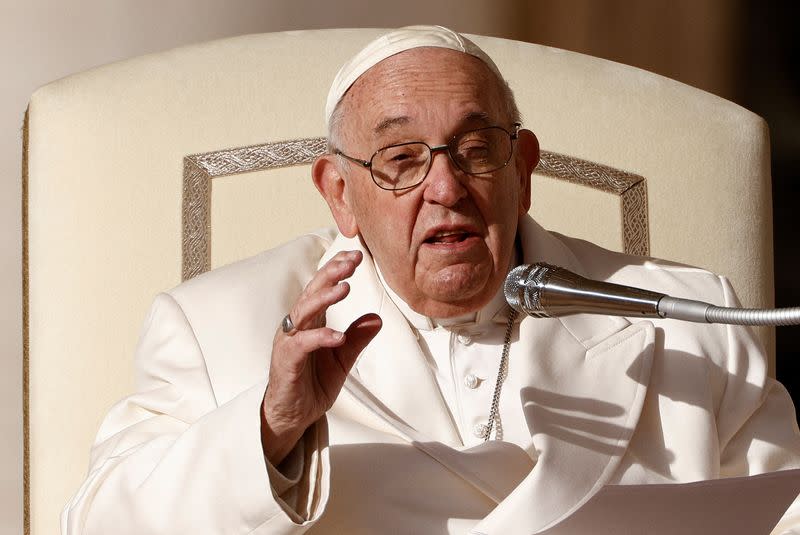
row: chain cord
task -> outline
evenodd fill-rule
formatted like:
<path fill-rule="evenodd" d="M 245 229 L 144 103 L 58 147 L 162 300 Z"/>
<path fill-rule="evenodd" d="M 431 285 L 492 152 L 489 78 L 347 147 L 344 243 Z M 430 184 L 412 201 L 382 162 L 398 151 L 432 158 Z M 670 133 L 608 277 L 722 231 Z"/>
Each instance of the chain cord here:
<path fill-rule="evenodd" d="M 509 307 L 510 310 L 505 335 L 502 355 L 501 358 L 495 387 L 492 399 L 484 440 L 489 441 L 493 427 L 499 431 L 500 426 L 499 417 L 499 401 L 503 383 L 507 374 L 508 368 L 508 359 L 513 325 L 517 315 L 517 311 Z"/>

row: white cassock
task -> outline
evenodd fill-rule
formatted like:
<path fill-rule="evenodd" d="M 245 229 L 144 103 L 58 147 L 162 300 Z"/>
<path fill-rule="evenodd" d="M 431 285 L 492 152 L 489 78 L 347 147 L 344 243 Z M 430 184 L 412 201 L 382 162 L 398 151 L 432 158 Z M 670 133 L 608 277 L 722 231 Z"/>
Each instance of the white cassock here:
<path fill-rule="evenodd" d="M 547 527 L 572 513 L 605 484 L 684 482 L 800 467 L 800 441 L 791 400 L 782 386 L 768 377 L 763 351 L 748 329 L 734 327 L 581 315 L 554 319 L 521 318 L 514 326 L 500 408 L 503 440 L 484 443 L 472 434 L 472 427 L 486 421 L 503 343 L 506 309 L 495 300 L 469 322 L 447 328 L 430 325 L 387 294 L 368 254 L 351 279 L 351 295 L 328 311 L 328 324 L 340 330 L 367 311 L 379 313 L 385 326 L 360 356 L 344 388 L 327 417 L 311 427 L 278 471 L 263 460 L 259 415 L 274 330 L 317 268 L 340 250 L 364 249 L 360 241 L 324 233 L 302 237 L 271 251 L 193 279 L 155 298 L 136 355 L 136 392 L 113 407 L 98 432 L 87 479 L 61 516 L 64 534 L 162 534 L 428 533 L 530 534 Z M 727 280 L 699 269 L 611 252 L 586 242 L 551 234 L 526 217 L 519 228 L 524 264 L 543 260 L 586 276 L 727 306 L 737 305 Z M 785 526 L 800 526 L 796 505 L 784 519 Z"/>

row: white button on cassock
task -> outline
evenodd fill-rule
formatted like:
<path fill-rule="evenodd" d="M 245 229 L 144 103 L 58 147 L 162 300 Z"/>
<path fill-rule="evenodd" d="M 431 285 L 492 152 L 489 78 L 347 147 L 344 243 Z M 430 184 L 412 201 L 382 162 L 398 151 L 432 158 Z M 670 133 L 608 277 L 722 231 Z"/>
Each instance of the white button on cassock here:
<path fill-rule="evenodd" d="M 464 382 L 465 386 L 469 389 L 474 389 L 478 387 L 479 383 L 479 378 L 475 375 L 469 372 L 464 378 Z"/>

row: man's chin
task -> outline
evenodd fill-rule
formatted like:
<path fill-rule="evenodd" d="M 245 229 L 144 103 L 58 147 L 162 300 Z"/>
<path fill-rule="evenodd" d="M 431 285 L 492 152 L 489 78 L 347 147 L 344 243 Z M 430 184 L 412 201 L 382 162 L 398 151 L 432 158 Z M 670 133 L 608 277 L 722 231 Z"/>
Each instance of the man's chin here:
<path fill-rule="evenodd" d="M 485 280 L 480 284 L 469 284 L 475 281 L 455 281 L 451 280 L 446 283 L 434 286 L 430 291 L 426 293 L 417 311 L 429 317 L 444 318 L 456 317 L 476 312 L 488 303 L 496 293 L 497 288 L 490 288 Z"/>

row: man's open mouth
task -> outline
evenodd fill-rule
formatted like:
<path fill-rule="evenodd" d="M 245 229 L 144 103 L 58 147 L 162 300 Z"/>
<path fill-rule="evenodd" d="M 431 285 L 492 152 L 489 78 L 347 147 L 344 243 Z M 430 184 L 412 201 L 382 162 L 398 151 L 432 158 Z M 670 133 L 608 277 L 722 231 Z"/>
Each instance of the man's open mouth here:
<path fill-rule="evenodd" d="M 473 233 L 461 230 L 463 231 L 448 231 L 438 232 L 425 240 L 425 243 L 434 244 L 449 244 L 461 242 L 474 235 Z"/>

